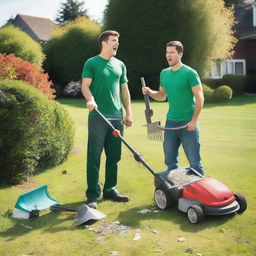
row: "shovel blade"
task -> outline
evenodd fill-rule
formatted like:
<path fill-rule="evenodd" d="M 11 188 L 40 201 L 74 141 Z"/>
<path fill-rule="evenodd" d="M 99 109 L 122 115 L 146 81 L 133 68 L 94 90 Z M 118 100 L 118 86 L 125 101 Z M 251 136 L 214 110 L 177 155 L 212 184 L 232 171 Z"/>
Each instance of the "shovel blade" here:
<path fill-rule="evenodd" d="M 95 209 L 91 208 L 84 204 L 80 205 L 82 206 L 77 207 L 76 211 L 77 213 L 76 217 L 74 221 L 75 226 L 77 226 L 82 224 L 90 220 L 100 220 L 106 217 L 106 214 L 103 213 Z"/>
<path fill-rule="evenodd" d="M 58 201 L 57 201 L 50 197 L 50 196 L 47 189 L 48 185 L 44 185 L 42 186 L 37 188 L 20 195 L 15 205 L 15 208 L 21 210 L 21 211 L 30 212 L 34 210 L 42 210 L 50 208 L 53 204 L 58 204 Z"/>

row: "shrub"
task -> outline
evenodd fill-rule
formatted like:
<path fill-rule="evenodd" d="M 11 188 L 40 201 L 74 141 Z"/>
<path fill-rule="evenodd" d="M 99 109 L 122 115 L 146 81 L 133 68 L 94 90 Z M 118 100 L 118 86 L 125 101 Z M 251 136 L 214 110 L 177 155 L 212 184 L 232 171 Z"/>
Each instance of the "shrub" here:
<path fill-rule="evenodd" d="M 48 98 L 31 86 L 22 81 L 10 80 L 4 80 L 0 82 L 0 139 L 0 180 L 6 183 L 16 184 L 26 179 L 30 175 L 48 168 L 61 164 L 67 157 L 72 147 L 74 135 L 74 124 L 67 112 L 60 104 Z"/>
<path fill-rule="evenodd" d="M 46 60 L 44 64 L 45 69 L 49 74 L 50 78 L 56 83 L 61 84 L 65 87 L 69 82 L 74 81 L 81 79 L 81 75 L 83 66 L 85 61 L 89 58 L 97 54 L 99 49 L 97 39 L 101 29 L 101 26 L 95 22 L 90 20 L 85 17 L 81 17 L 75 21 L 68 24 L 56 30 L 54 35 L 48 42 L 44 49 L 46 54 Z"/>
<path fill-rule="evenodd" d="M 202 87 L 203 87 L 203 91 L 205 102 L 207 102 L 211 100 L 213 93 L 214 90 L 207 86 L 208 85 L 203 84 Z"/>
<path fill-rule="evenodd" d="M 229 86 L 223 85 L 219 87 L 214 90 L 213 93 L 211 100 L 211 101 L 216 102 L 221 102 L 229 100 L 232 98 L 232 90 Z"/>
<path fill-rule="evenodd" d="M 15 57 L 13 54 L 6 55 L 4 54 L 0 54 L 0 79 L 13 79 L 22 80 L 30 84 L 36 88 L 40 91 L 46 94 L 49 98 L 53 98 L 56 97 L 52 94 L 56 91 L 55 90 L 51 88 L 52 82 L 48 80 L 48 74 L 43 73 L 43 71 L 41 67 L 31 64 L 27 61 L 20 58 Z"/>
<path fill-rule="evenodd" d="M 233 95 L 239 95 L 243 94 L 244 90 L 246 86 L 246 76 L 240 75 L 224 75 L 222 80 L 223 84 L 230 86 L 233 91 Z"/>
<path fill-rule="evenodd" d="M 31 63 L 41 66 L 43 62 L 45 57 L 42 51 L 40 44 L 35 41 L 29 36 L 24 32 L 19 29 L 14 27 L 15 26 L 7 26 L 5 27 L 0 29 L 0 53 L 3 53 L 8 54 L 12 53 L 16 56 L 26 60 L 30 62 Z"/>

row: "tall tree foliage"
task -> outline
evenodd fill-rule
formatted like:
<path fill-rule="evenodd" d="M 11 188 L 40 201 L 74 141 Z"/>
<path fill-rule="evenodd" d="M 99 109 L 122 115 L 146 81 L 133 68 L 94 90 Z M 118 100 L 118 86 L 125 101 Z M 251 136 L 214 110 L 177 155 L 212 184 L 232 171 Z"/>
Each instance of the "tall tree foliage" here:
<path fill-rule="evenodd" d="M 162 68 L 167 67 L 165 56 L 165 46 L 167 42 L 174 40 L 178 40 L 183 43 L 185 50 L 183 58 L 183 62 L 197 70 L 202 75 L 206 72 L 211 62 L 212 58 L 226 58 L 232 51 L 235 41 L 232 30 L 234 19 L 232 10 L 225 8 L 223 0 L 151 0 L 128 0 L 124 1 L 116 0 L 110 0 L 105 12 L 104 23 L 104 29 L 114 29 L 120 32 L 120 48 L 117 56 L 126 63 L 128 70 L 128 78 L 130 82 L 130 86 L 133 96 L 141 94 L 139 77 L 144 76 L 148 82 L 156 88 L 159 86 L 159 74 Z"/>
<path fill-rule="evenodd" d="M 66 2 L 62 2 L 61 5 L 60 9 L 58 12 L 56 20 L 55 20 L 58 24 L 63 25 L 69 21 L 72 21 L 81 16 L 87 16 L 87 10 L 83 8 L 84 2 L 80 2 L 79 0 L 66 0 Z"/>

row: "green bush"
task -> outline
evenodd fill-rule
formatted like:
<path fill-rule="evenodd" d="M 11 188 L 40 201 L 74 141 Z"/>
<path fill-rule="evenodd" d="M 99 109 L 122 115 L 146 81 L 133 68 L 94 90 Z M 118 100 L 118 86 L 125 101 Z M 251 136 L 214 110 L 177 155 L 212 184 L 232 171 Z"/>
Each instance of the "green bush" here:
<path fill-rule="evenodd" d="M 223 102 L 231 99 L 232 97 L 232 90 L 229 86 L 223 85 L 219 87 L 214 90 L 211 98 L 211 101 L 216 102 Z"/>
<path fill-rule="evenodd" d="M 243 94 L 243 93 L 245 89 L 247 80 L 246 76 L 240 75 L 224 75 L 222 79 L 223 84 L 230 86 L 233 91 L 233 95 L 239 95 Z"/>
<path fill-rule="evenodd" d="M 67 112 L 59 103 L 49 99 L 43 94 L 31 86 L 22 81 L 10 80 L 4 80 L 0 82 L 0 175 L 0 179 L 2 182 L 15 184 L 21 182 L 34 173 L 60 164 L 66 159 L 72 147 L 74 135 L 74 124 Z"/>
<path fill-rule="evenodd" d="M 211 100 L 214 90 L 212 89 L 208 86 L 204 84 L 202 84 L 204 97 L 205 101 L 205 102 L 209 102 Z"/>
<path fill-rule="evenodd" d="M 67 25 L 56 30 L 53 36 L 46 45 L 44 50 L 46 54 L 46 60 L 44 64 L 45 69 L 49 74 L 50 78 L 56 83 L 66 86 L 69 82 L 74 81 L 78 81 L 81 77 L 82 69 L 85 61 L 89 58 L 99 53 L 99 49 L 97 40 L 101 29 L 101 26 L 95 22 L 90 20 L 86 17 L 82 17 L 73 22 L 67 24 Z"/>
<path fill-rule="evenodd" d="M 220 86 L 224 84 L 222 80 L 222 79 L 205 78 L 204 78 L 200 79 L 202 80 L 202 83 L 207 84 L 207 86 L 213 89 L 215 89 Z"/>
<path fill-rule="evenodd" d="M 19 57 L 28 61 L 33 64 L 40 65 L 41 67 L 45 57 L 42 51 L 40 44 L 35 41 L 29 36 L 24 32 L 17 28 L 13 26 L 7 26 L 0 29 L 0 53 L 10 54 L 12 53 L 17 57 Z"/>

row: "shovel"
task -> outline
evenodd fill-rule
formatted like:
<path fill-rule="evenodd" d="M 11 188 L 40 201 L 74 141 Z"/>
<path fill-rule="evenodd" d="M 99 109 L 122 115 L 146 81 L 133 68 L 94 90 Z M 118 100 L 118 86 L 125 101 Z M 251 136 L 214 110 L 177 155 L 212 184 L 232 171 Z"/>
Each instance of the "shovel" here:
<path fill-rule="evenodd" d="M 52 211 L 56 211 L 58 210 L 68 212 L 76 212 L 77 214 L 74 221 L 74 225 L 77 226 L 89 220 L 99 220 L 107 216 L 103 213 L 95 209 L 93 209 L 84 204 L 81 205 L 75 209 L 72 209 L 61 206 L 58 201 L 57 201 L 50 196 L 48 192 L 48 188 L 47 184 L 37 188 L 20 195 L 15 205 L 15 208 L 12 215 L 13 218 L 22 219 L 28 219 L 34 217 L 38 217 L 41 210 L 49 209 Z"/>
<path fill-rule="evenodd" d="M 145 115 L 147 124 L 145 125 L 147 128 L 147 134 L 149 139 L 153 140 L 162 141 L 163 139 L 163 137 L 161 125 L 160 121 L 152 122 L 151 118 L 153 115 L 153 111 L 154 110 L 150 109 L 150 103 L 149 96 L 148 94 L 144 94 L 144 99 L 146 108 L 145 111 Z M 141 79 L 142 88 L 146 87 L 144 77 L 139 78 Z"/>

